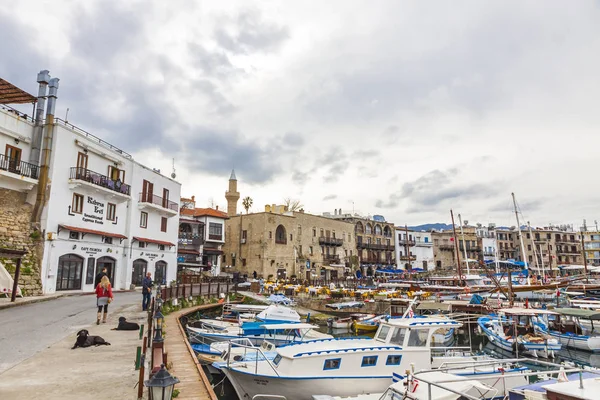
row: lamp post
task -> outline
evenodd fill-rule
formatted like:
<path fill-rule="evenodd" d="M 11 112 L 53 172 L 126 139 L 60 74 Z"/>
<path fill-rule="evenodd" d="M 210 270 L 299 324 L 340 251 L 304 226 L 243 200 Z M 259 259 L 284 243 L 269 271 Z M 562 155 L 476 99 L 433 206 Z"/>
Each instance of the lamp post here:
<path fill-rule="evenodd" d="M 160 370 L 155 373 L 149 380 L 144 381 L 144 386 L 148 387 L 149 391 L 149 400 L 171 400 L 175 384 L 180 382 L 177 378 L 172 376 L 165 368 L 165 364 L 162 364 Z"/>

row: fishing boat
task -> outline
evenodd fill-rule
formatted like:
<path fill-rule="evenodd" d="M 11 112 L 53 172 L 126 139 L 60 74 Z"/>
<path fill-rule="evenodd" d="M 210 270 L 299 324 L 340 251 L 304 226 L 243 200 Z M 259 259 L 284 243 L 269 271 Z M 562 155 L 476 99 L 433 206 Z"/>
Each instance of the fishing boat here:
<path fill-rule="evenodd" d="M 534 323 L 530 318 L 550 313 L 549 311 L 517 308 L 500 309 L 497 315 L 482 316 L 478 320 L 478 325 L 481 333 L 485 334 L 493 344 L 503 349 L 514 353 L 530 355 L 534 357 L 553 358 L 555 352 L 560 350 L 562 346 L 558 340 L 543 332 L 536 331 L 534 327 Z M 521 323 L 524 318 L 525 324 Z"/>
<path fill-rule="evenodd" d="M 354 396 L 360 394 L 384 392 L 389 385 L 394 373 L 398 374 L 411 369 L 417 370 L 432 369 L 432 336 L 438 329 L 458 328 L 462 323 L 446 319 L 424 318 L 398 318 L 382 322 L 374 338 L 342 338 L 297 343 L 276 348 L 277 355 L 272 361 L 236 362 L 229 357 L 221 368 L 232 384 L 239 398 L 252 398 L 258 394 L 283 396 L 288 400 L 298 400 L 311 399 L 311 394 L 317 394 L 335 396 Z M 497 370 L 489 370 L 489 378 L 503 373 Z M 460 360 L 460 356 L 454 356 L 454 361 Z"/>
<path fill-rule="evenodd" d="M 341 310 L 351 308 L 360 308 L 364 307 L 364 302 L 362 301 L 352 301 L 350 302 L 334 303 L 330 304 L 326 304 L 325 307 L 328 308 L 335 310 Z"/>
<path fill-rule="evenodd" d="M 371 319 L 375 317 L 375 314 L 352 314 L 351 316 L 343 318 L 341 317 L 337 317 L 328 319 L 327 322 L 328 326 L 334 329 L 349 329 L 351 326 L 353 321 L 363 321 Z"/>
<path fill-rule="evenodd" d="M 371 318 L 359 321 L 354 319 L 351 323 L 351 328 L 355 333 L 362 332 L 376 332 L 381 322 L 382 321 L 390 317 L 385 315 L 381 315 L 379 316 L 375 316 Z"/>
<path fill-rule="evenodd" d="M 600 352 L 600 334 L 594 333 L 594 320 L 600 320 L 600 312 L 596 311 L 567 308 L 559 308 L 552 310 L 557 313 L 557 318 L 547 324 L 542 320 L 538 325 L 551 336 L 559 340 L 564 346 L 581 350 L 595 352 Z"/>

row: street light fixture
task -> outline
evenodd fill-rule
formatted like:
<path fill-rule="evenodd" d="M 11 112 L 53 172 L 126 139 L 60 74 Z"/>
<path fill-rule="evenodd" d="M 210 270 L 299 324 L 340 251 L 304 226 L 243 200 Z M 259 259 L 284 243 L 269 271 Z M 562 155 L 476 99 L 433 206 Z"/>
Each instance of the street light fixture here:
<path fill-rule="evenodd" d="M 161 331 L 163 326 L 164 320 L 164 316 L 160 310 L 160 309 L 154 314 L 155 326 L 158 331 L 160 329 Z"/>
<path fill-rule="evenodd" d="M 155 335 L 153 339 L 153 344 L 161 344 L 165 341 L 164 340 L 162 333 L 162 328 L 156 328 L 155 331 Z"/>
<path fill-rule="evenodd" d="M 155 373 L 149 380 L 144 381 L 144 386 L 149 387 L 149 400 L 170 400 L 172 397 L 174 385 L 180 382 L 177 378 L 172 376 L 165 368 L 165 364 L 162 364 L 160 370 Z"/>

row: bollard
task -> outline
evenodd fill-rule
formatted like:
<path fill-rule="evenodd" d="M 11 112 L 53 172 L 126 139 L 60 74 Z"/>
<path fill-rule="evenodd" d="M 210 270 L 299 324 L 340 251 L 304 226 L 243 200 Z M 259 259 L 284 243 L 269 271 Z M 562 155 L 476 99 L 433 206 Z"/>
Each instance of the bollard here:
<path fill-rule="evenodd" d="M 141 366 L 141 358 L 142 350 L 141 346 L 138 346 L 137 349 L 136 353 L 135 370 L 139 370 Z"/>
<path fill-rule="evenodd" d="M 139 337 L 140 341 L 143 337 L 144 327 L 144 324 L 141 324 L 140 326 Z"/>

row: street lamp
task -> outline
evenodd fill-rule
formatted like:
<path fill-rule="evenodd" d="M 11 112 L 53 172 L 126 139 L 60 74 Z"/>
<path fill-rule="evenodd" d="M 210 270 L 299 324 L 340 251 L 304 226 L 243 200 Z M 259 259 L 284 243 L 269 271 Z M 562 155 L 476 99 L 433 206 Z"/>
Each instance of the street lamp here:
<path fill-rule="evenodd" d="M 153 343 L 154 345 L 158 344 L 162 344 L 164 341 L 164 339 L 162 333 L 162 328 L 158 328 L 158 326 L 155 330 L 155 335 L 153 339 Z"/>
<path fill-rule="evenodd" d="M 144 381 L 144 386 L 148 387 L 150 396 L 149 397 L 150 400 L 171 400 L 174 388 L 174 385 L 180 382 L 177 378 L 172 376 L 165 368 L 165 364 L 161 364 L 161 369 L 154 374 L 149 380 Z"/>
<path fill-rule="evenodd" d="M 155 326 L 157 330 L 162 330 L 164 320 L 164 316 L 160 310 L 160 308 L 156 313 L 155 311 L 154 317 L 153 317 L 155 321 Z"/>

